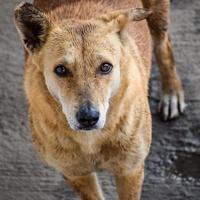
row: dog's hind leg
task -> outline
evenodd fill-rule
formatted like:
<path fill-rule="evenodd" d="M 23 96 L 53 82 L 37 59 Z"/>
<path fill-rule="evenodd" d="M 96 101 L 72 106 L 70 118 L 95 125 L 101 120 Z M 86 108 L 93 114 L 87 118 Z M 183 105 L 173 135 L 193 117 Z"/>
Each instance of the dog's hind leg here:
<path fill-rule="evenodd" d="M 174 118 L 178 116 L 183 112 L 185 108 L 184 93 L 180 79 L 177 73 L 173 54 L 173 50 L 169 32 L 169 20 L 170 4 L 170 0 L 142 0 L 144 7 L 152 10 L 154 12 L 147 19 L 148 24 L 153 38 L 155 54 L 161 76 L 162 88 L 162 95 L 159 108 L 161 115 L 164 120 L 169 120 Z"/>
<path fill-rule="evenodd" d="M 104 198 L 102 192 L 98 183 L 97 177 L 95 173 L 91 173 L 91 174 L 84 176 L 75 176 L 65 177 L 66 182 L 71 186 L 80 197 L 83 200 L 104 200 Z"/>

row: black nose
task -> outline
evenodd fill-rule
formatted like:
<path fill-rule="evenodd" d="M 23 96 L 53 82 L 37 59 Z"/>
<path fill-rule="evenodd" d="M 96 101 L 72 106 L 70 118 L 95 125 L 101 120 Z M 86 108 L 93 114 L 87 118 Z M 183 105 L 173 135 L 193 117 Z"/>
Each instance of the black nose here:
<path fill-rule="evenodd" d="M 98 122 L 99 118 L 99 113 L 92 105 L 88 103 L 88 104 L 85 105 L 80 108 L 76 115 L 77 120 L 82 127 L 85 128 L 90 128 L 92 127 Z"/>

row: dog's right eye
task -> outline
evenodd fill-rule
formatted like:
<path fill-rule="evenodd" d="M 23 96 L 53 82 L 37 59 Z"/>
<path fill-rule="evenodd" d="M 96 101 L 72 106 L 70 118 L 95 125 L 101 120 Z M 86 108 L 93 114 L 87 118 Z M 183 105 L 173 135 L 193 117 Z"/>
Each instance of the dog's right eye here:
<path fill-rule="evenodd" d="M 57 76 L 64 77 L 68 76 L 69 74 L 70 76 L 70 71 L 63 65 L 59 65 L 55 67 L 54 72 Z"/>
<path fill-rule="evenodd" d="M 108 63 L 102 63 L 99 68 L 99 71 L 100 73 L 105 75 L 110 73 L 111 72 L 113 67 L 112 64 Z"/>

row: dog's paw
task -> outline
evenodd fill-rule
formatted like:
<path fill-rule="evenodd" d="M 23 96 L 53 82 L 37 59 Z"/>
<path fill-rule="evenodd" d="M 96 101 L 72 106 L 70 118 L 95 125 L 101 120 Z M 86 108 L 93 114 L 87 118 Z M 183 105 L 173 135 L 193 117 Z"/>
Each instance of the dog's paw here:
<path fill-rule="evenodd" d="M 161 98 L 161 100 L 159 106 L 159 111 L 161 116 L 164 121 L 170 120 L 178 117 L 183 113 L 186 107 L 185 99 L 184 96 L 184 92 L 182 91 L 179 92 L 171 94 L 163 94 Z"/>

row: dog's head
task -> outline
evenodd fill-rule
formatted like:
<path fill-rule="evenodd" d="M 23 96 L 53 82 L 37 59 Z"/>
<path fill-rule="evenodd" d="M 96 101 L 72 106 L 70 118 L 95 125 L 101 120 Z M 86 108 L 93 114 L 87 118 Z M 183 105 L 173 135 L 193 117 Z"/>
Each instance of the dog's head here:
<path fill-rule="evenodd" d="M 123 45 L 121 39 L 121 35 L 126 25 L 131 21 L 138 21 L 147 17 L 150 12 L 144 9 L 136 9 L 118 10 L 90 20 L 80 20 L 68 19 L 61 21 L 51 22 L 49 17 L 30 4 L 26 3 L 18 6 L 15 11 L 15 22 L 25 47 L 31 56 L 38 68 L 43 74 L 49 92 L 60 104 L 68 122 L 71 128 L 75 130 L 86 130 L 99 129 L 103 128 L 106 121 L 106 116 L 109 106 L 109 101 L 116 93 L 120 85 L 120 74 L 121 50 Z"/>

